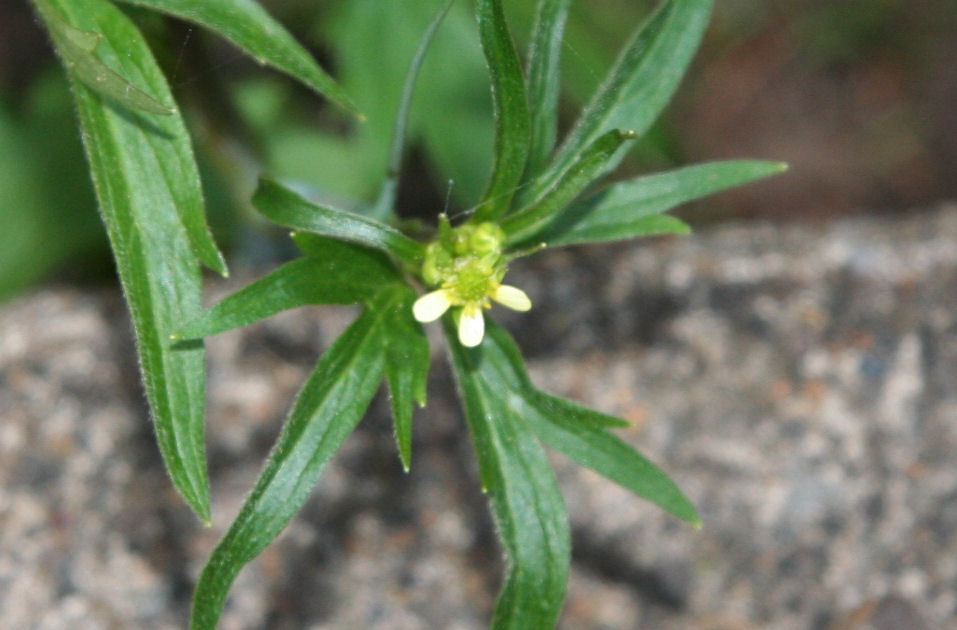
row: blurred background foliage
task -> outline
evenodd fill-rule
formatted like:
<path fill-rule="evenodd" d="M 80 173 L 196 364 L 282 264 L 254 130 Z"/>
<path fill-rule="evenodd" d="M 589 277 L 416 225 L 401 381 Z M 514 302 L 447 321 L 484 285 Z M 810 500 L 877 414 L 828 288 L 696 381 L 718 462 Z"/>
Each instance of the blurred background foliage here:
<path fill-rule="evenodd" d="M 705 44 L 671 108 L 621 167 L 622 176 L 704 160 L 744 157 L 786 160 L 793 166 L 790 174 L 685 208 L 680 213 L 697 223 L 746 218 L 817 220 L 838 214 L 905 211 L 957 196 L 957 3 L 934 0 L 719 0 Z M 345 207 L 374 198 L 384 175 L 392 123 L 406 65 L 438 2 L 397 0 L 271 0 L 264 3 L 338 78 L 368 118 L 363 124 L 347 119 L 293 81 L 259 67 L 223 41 L 178 21 L 130 10 L 149 37 L 192 128 L 215 232 L 240 265 L 274 257 L 276 244 L 246 202 L 262 170 L 295 183 L 300 189 Z M 26 0 L 0 3 L 0 300 L 41 280 L 87 281 L 111 274 L 110 258 L 99 222 L 66 84 Z M 470 1 L 460 0 L 443 25 L 421 75 L 413 107 L 411 149 L 405 159 L 399 199 L 404 214 L 432 216 L 451 198 L 452 211 L 468 207 L 478 197 L 489 169 L 492 137 L 488 86 Z M 564 51 L 562 123 L 569 126 L 626 37 L 654 3 L 634 0 L 577 1 L 569 21 Z M 523 46 L 532 18 L 534 0 L 506 1 L 516 38 Z"/>

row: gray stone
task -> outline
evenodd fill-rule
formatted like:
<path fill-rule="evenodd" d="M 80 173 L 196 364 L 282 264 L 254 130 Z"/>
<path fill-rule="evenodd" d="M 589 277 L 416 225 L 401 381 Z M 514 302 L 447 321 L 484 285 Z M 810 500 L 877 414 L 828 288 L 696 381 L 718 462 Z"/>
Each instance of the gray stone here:
<path fill-rule="evenodd" d="M 633 421 L 622 436 L 672 474 L 700 509 L 705 528 L 696 531 L 602 478 L 556 455 L 554 461 L 571 515 L 575 550 L 568 598 L 560 627 L 566 630 L 653 628 L 660 630 L 822 630 L 957 629 L 957 205 L 899 218 L 862 218 L 812 226 L 747 224 L 702 231 L 693 237 L 551 252 L 517 263 L 508 281 L 529 291 L 536 308 L 524 315 L 500 314 L 528 355 L 532 376 L 542 387 Z M 279 428 L 290 401 L 319 353 L 352 318 L 353 308 L 303 308 L 210 340 L 208 437 L 214 513 L 213 528 L 204 530 L 171 489 L 156 451 L 136 375 L 129 326 L 116 293 L 47 289 L 0 307 L 0 629 L 182 629 L 188 616 L 190 591 L 202 563 L 241 505 Z M 438 351 L 428 407 L 417 414 L 412 473 L 401 473 L 383 396 L 326 470 L 311 500 L 278 540 L 239 576 L 221 623 L 221 629 L 478 629 L 486 626 L 500 577 L 501 559 L 450 378 Z"/>

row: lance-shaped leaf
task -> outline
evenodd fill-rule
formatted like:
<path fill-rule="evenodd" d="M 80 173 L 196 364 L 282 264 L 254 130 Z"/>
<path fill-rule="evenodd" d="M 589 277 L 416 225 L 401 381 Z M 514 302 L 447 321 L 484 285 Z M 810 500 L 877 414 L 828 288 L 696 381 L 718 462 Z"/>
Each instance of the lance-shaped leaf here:
<path fill-rule="evenodd" d="M 404 295 L 389 314 L 385 330 L 386 357 L 385 362 L 385 374 L 390 394 L 396 440 L 401 462 L 405 471 L 410 470 L 411 456 L 413 402 L 424 407 L 426 400 L 426 385 L 430 361 L 429 345 L 421 324 L 413 318 L 412 306 L 417 294 L 407 286 Z"/>
<path fill-rule="evenodd" d="M 476 6 L 481 41 L 489 69 L 495 126 L 495 138 L 492 175 L 474 217 L 475 222 L 495 219 L 505 213 L 524 172 L 529 148 L 529 116 L 525 85 L 520 63 L 510 35 L 500 0 L 477 0 Z"/>
<path fill-rule="evenodd" d="M 632 133 L 613 130 L 598 138 L 572 165 L 543 197 L 503 220 L 501 226 L 508 236 L 507 244 L 512 244 L 524 241 L 531 235 L 536 233 L 570 202 L 574 199 L 600 174 L 614 154 L 623 144 L 636 136 Z"/>
<path fill-rule="evenodd" d="M 539 0 L 536 11 L 529 50 L 528 71 L 528 99 L 530 114 L 530 146 L 526 178 L 536 176 L 554 147 L 556 137 L 560 73 L 559 64 L 565 25 L 571 0 Z"/>
<path fill-rule="evenodd" d="M 150 8 L 202 25 L 216 32 L 255 58 L 260 64 L 269 65 L 301 81 L 320 94 L 352 113 L 356 113 L 355 107 L 340 86 L 320 67 L 309 53 L 290 35 L 286 29 L 253 0 L 121 0 L 127 3 Z"/>
<path fill-rule="evenodd" d="M 100 60 L 94 52 L 102 37 L 100 33 L 76 28 L 67 23 L 50 4 L 49 0 L 34 0 L 53 41 L 56 50 L 65 65 L 81 83 L 93 91 L 112 99 L 132 109 L 140 109 L 155 114 L 171 114 L 176 109 L 172 106 L 166 105 L 135 86 Z"/>
<path fill-rule="evenodd" d="M 376 391 L 382 375 L 384 359 L 383 328 L 390 311 L 401 297 L 401 291 L 387 289 L 326 351 L 299 393 L 293 408 L 255 486 L 236 519 L 214 550 L 202 572 L 195 591 L 190 630 L 214 630 L 230 586 L 242 567 L 258 555 L 282 530 L 303 505 L 318 479 L 322 469 L 360 420 Z"/>
<path fill-rule="evenodd" d="M 68 67 L 86 150 L 103 220 L 109 235 L 123 289 L 131 311 L 143 379 L 161 452 L 173 482 L 200 517 L 209 520 L 209 493 L 203 445 L 204 389 L 204 355 L 201 344 L 195 343 L 170 348 L 167 341 L 177 326 L 199 314 L 201 307 L 201 276 L 195 256 L 197 240 L 193 229 L 202 222 L 202 197 L 187 134 L 180 116 L 129 110 L 91 90 Z M 48 5 L 74 29 L 102 34 L 96 53 L 113 69 L 163 102 L 172 102 L 166 82 L 141 35 L 122 12 L 106 0 L 49 0 Z M 219 256 L 211 242 L 204 259 L 211 265 Z"/>
<path fill-rule="evenodd" d="M 202 189 L 189 135 L 175 107 L 165 103 L 173 103 L 172 94 L 147 47 L 139 48 L 142 54 L 123 58 L 125 42 L 119 33 L 108 34 L 100 31 L 100 25 L 92 21 L 82 21 L 89 27 L 79 28 L 70 22 L 70 10 L 83 5 L 75 0 L 35 0 L 36 5 L 51 35 L 55 48 L 72 78 L 107 99 L 104 105 L 115 104 L 145 113 L 137 120 L 146 127 L 160 120 L 144 137 L 163 158 L 159 162 L 163 177 L 172 183 L 171 189 L 176 196 L 177 208 L 195 256 L 205 265 L 223 275 L 228 275 L 226 264 L 213 239 L 205 219 Z M 170 115 L 168 120 L 155 119 L 155 115 Z M 138 31 L 130 30 L 131 36 L 140 37 Z"/>
<path fill-rule="evenodd" d="M 425 245 L 411 239 L 392 227 L 373 219 L 342 210 L 315 205 L 294 192 L 271 180 L 261 179 L 252 200 L 254 204 L 264 216 L 281 225 L 302 230 L 384 251 L 407 263 L 414 264 L 420 262 L 424 255 Z"/>
<path fill-rule="evenodd" d="M 569 400 L 545 393 L 535 387 L 525 368 L 524 361 L 518 348 L 507 332 L 490 319 L 487 324 L 489 333 L 493 338 L 492 351 L 496 358 L 492 363 L 492 368 L 498 372 L 503 382 L 514 383 L 514 389 L 521 392 L 524 399 L 537 407 L 543 407 L 570 418 L 579 423 L 598 427 L 623 428 L 632 426 L 629 422 L 582 406 Z"/>
<path fill-rule="evenodd" d="M 562 452 L 580 464 L 593 469 L 638 495 L 653 502 L 672 514 L 695 525 L 701 524 L 692 504 L 666 474 L 620 439 L 606 430 L 606 426 L 614 423 L 596 412 L 592 414 L 572 403 L 546 395 L 527 386 L 514 394 L 513 406 L 516 414 L 525 421 L 546 445 Z M 490 323 L 482 357 L 502 383 L 530 383 L 518 350 L 508 333 L 494 323 Z"/>
<path fill-rule="evenodd" d="M 623 49 L 608 75 L 596 91 L 572 130 L 562 143 L 551 166 L 522 193 L 522 200 L 535 199 L 551 187 L 582 151 L 601 135 L 613 129 L 631 129 L 640 137 L 648 129 L 669 101 L 699 44 L 710 15 L 713 0 L 667 0 L 641 25 Z M 607 168 L 612 169 L 622 154 L 618 158 L 609 162 Z"/>
<path fill-rule="evenodd" d="M 407 70 L 396 114 L 386 176 L 378 198 L 368 211 L 369 216 L 384 221 L 393 213 L 406 137 L 410 110 L 417 78 L 426 54 L 438 29 L 455 0 L 448 0 L 436 13 L 423 35 Z"/>
<path fill-rule="evenodd" d="M 230 295 L 189 323 L 174 335 L 179 339 L 191 339 L 203 337 L 246 325 L 270 316 L 281 311 L 309 304 L 351 304 L 367 301 L 379 293 L 385 285 L 397 283 L 399 276 L 393 265 L 381 253 L 348 243 L 316 237 L 324 242 L 321 256 L 307 256 L 287 263 Z"/>
<path fill-rule="evenodd" d="M 563 601 L 570 559 L 570 547 L 567 515 L 554 475 L 541 447 L 516 406 L 519 401 L 512 392 L 513 383 L 502 380 L 484 353 L 488 342 L 472 350 L 458 343 L 455 327 L 450 315 L 443 319 L 454 368 L 479 464 L 482 486 L 489 495 L 498 533 L 506 552 L 507 576 L 496 603 L 492 624 L 492 630 L 523 630 L 554 627 Z"/>
<path fill-rule="evenodd" d="M 615 184 L 566 208 L 544 230 L 530 236 L 530 242 L 546 241 L 550 247 L 588 242 L 611 241 L 659 233 L 682 233 L 688 231 L 688 227 L 678 219 L 660 214 L 682 204 L 730 188 L 785 171 L 787 166 L 783 163 L 752 160 L 732 160 L 690 166 L 663 173 L 644 176 Z"/>

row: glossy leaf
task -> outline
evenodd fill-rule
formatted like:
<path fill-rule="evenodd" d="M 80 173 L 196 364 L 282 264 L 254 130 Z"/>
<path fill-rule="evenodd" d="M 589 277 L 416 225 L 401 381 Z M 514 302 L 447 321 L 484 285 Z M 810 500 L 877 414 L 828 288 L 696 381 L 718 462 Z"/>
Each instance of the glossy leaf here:
<path fill-rule="evenodd" d="M 489 342 L 471 350 L 458 343 L 455 327 L 450 316 L 443 319 L 454 368 L 479 464 L 482 485 L 489 496 L 498 533 L 506 553 L 506 577 L 495 607 L 492 630 L 523 630 L 554 627 L 561 609 L 570 561 L 570 546 L 567 515 L 554 475 L 541 447 L 522 416 L 510 382 L 503 382 L 484 352 Z"/>
<path fill-rule="evenodd" d="M 580 243 L 617 240 L 658 233 L 682 233 L 688 231 L 688 227 L 678 219 L 660 214 L 681 204 L 730 188 L 783 172 L 787 167 L 783 163 L 749 160 L 734 160 L 702 164 L 653 175 L 644 176 L 615 184 L 600 192 L 568 207 L 556 216 L 552 223 L 531 238 L 533 242 L 546 241 L 550 247 Z"/>
<path fill-rule="evenodd" d="M 352 113 L 356 113 L 354 105 L 339 85 L 320 67 L 309 53 L 295 40 L 281 24 L 274 19 L 254 0 L 121 0 L 130 4 L 151 8 L 204 26 L 218 33 L 255 58 L 260 64 L 269 65 L 301 81 L 320 94 Z"/>
<path fill-rule="evenodd" d="M 516 414 L 523 419 L 546 445 L 562 452 L 583 466 L 591 468 L 638 495 L 651 501 L 672 514 L 695 525 L 700 524 L 695 508 L 669 477 L 656 466 L 606 429 L 611 423 L 596 412 L 591 412 L 568 402 L 527 389 L 515 391 L 512 404 Z M 528 381 L 520 355 L 512 340 L 504 329 L 490 323 L 482 357 L 497 374 L 501 383 Z"/>
<path fill-rule="evenodd" d="M 195 592 L 190 630 L 214 630 L 231 584 L 243 566 L 257 556 L 285 527 L 306 501 L 324 466 L 359 422 L 377 389 L 382 375 L 384 359 L 383 330 L 390 309 L 395 307 L 401 293 L 387 289 L 326 351 L 299 393 L 289 417 L 256 484 L 237 517 L 215 549 L 200 576 Z"/>
<path fill-rule="evenodd" d="M 176 333 L 177 338 L 190 339 L 203 337 L 246 325 L 285 310 L 309 304 L 351 304 L 366 301 L 375 296 L 387 284 L 394 283 L 400 278 L 391 263 L 378 252 L 347 243 L 323 238 L 322 257 L 307 256 L 287 263 L 227 297 L 192 321 Z"/>
<path fill-rule="evenodd" d="M 50 4 L 49 0 L 34 0 L 54 43 L 55 49 L 66 67 L 72 72 L 74 76 L 88 88 L 102 95 L 112 99 L 132 109 L 139 109 L 155 114 L 170 114 L 176 109 L 172 106 L 164 104 L 149 94 L 135 86 L 100 60 L 95 54 L 95 50 L 103 36 L 98 32 L 78 29 L 67 23 Z"/>
<path fill-rule="evenodd" d="M 388 314 L 384 343 L 386 347 L 385 370 L 386 381 L 389 388 L 397 446 L 403 468 L 407 472 L 411 464 L 412 418 L 414 402 L 423 407 L 426 401 L 426 387 L 430 361 L 429 345 L 421 324 L 412 317 L 412 306 L 417 296 L 410 287 L 406 287 L 404 296 Z"/>
<path fill-rule="evenodd" d="M 267 179 L 261 179 L 252 201 L 263 215 L 281 225 L 302 230 L 384 251 L 407 263 L 414 264 L 423 259 L 425 246 L 411 239 L 395 229 L 373 219 L 345 211 L 316 205 L 277 183 Z"/>
<path fill-rule="evenodd" d="M 438 29 L 455 0 L 448 1 L 439 9 L 424 32 L 407 70 L 396 114 L 390 150 L 388 169 L 378 198 L 369 210 L 369 215 L 379 220 L 385 220 L 393 214 L 407 132 L 410 111 L 416 83 L 423 61 Z"/>
<path fill-rule="evenodd" d="M 530 114 L 530 146 L 527 173 L 532 176 L 537 175 L 554 147 L 557 127 L 560 69 L 559 64 L 563 42 L 564 29 L 571 0 L 538 0 L 529 51 L 528 72 L 528 99 Z"/>
<path fill-rule="evenodd" d="M 145 387 L 161 452 L 171 477 L 181 493 L 201 518 L 209 520 L 209 493 L 203 445 L 204 387 L 204 353 L 199 342 L 169 348 L 169 334 L 200 312 L 201 279 L 183 211 L 202 213 L 202 200 L 186 130 L 179 116 L 127 110 L 95 93 L 68 67 L 82 130 L 82 135 L 104 223 L 109 235 L 123 289 L 131 311 Z M 112 68 L 163 101 L 172 102 L 166 82 L 138 31 L 121 11 L 105 0 L 50 0 L 48 4 L 73 28 L 102 34 L 96 53 Z"/>
<path fill-rule="evenodd" d="M 648 129 L 669 101 L 699 44 L 710 15 L 713 0 L 666 0 L 638 29 L 623 49 L 608 75 L 585 108 L 578 121 L 561 145 L 552 164 L 523 194 L 522 199 L 534 199 L 550 188 L 596 138 L 613 129 L 631 130 L 639 137 Z M 608 163 L 608 169 L 613 168 L 617 160 Z"/>
<path fill-rule="evenodd" d="M 599 175 L 616 152 L 624 143 L 635 138 L 631 133 L 613 130 L 598 138 L 562 176 L 551 190 L 547 191 L 542 198 L 503 220 L 501 226 L 508 236 L 508 243 L 512 244 L 523 241 L 529 236 L 537 232 L 582 192 Z"/>
<path fill-rule="evenodd" d="M 493 169 L 490 180 L 474 216 L 474 221 L 485 221 L 495 219 L 505 213 L 522 178 L 529 150 L 529 114 L 524 80 L 520 63 L 510 35 L 500 0 L 477 0 L 476 7 L 481 41 L 489 69 L 495 125 L 495 137 Z"/>
<path fill-rule="evenodd" d="M 138 120 L 144 125 L 152 124 L 150 115 L 175 115 L 155 126 L 144 137 L 165 155 L 159 162 L 163 178 L 175 184 L 171 187 L 177 195 L 177 209 L 195 255 L 203 264 L 223 275 L 228 275 L 226 264 L 213 239 L 205 220 L 202 190 L 189 136 L 175 106 L 164 104 L 173 102 L 168 85 L 147 48 L 140 48 L 142 56 L 133 55 L 124 59 L 123 39 L 105 40 L 99 24 L 92 21 L 85 22 L 90 28 L 78 28 L 64 19 L 64 9 L 83 5 L 75 0 L 34 0 L 50 33 L 56 49 L 71 77 L 107 99 L 103 106 L 115 105 L 146 113 Z M 102 60 L 95 53 L 101 51 Z"/>

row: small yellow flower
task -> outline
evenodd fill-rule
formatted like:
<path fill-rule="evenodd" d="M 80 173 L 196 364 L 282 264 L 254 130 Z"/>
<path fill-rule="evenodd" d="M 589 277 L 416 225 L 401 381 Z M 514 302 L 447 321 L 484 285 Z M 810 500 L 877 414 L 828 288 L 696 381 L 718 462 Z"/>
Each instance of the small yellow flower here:
<path fill-rule="evenodd" d="M 490 307 L 489 298 L 509 308 L 519 311 L 528 311 L 533 305 L 525 292 L 513 286 L 495 283 L 491 291 L 481 299 L 465 301 L 458 297 L 453 288 L 449 287 L 436 290 L 423 295 L 413 304 L 413 314 L 416 320 L 423 323 L 435 321 L 453 306 L 462 306 L 457 329 L 459 340 L 464 346 L 474 347 L 480 344 L 484 336 L 485 323 L 482 311 Z"/>
<path fill-rule="evenodd" d="M 531 301 L 523 291 L 515 287 L 501 284 L 507 269 L 507 259 L 502 252 L 505 236 L 501 228 L 493 223 L 467 224 L 453 229 L 444 214 L 440 219 L 440 238 L 428 246 L 421 270 L 422 279 L 429 285 L 438 288 L 420 297 L 413 305 L 413 314 L 416 320 L 423 323 L 435 321 L 451 308 L 458 307 L 458 337 L 463 346 L 477 347 L 484 337 L 485 325 L 483 310 L 490 308 L 492 300 L 517 311 L 528 311 L 531 307 Z"/>

